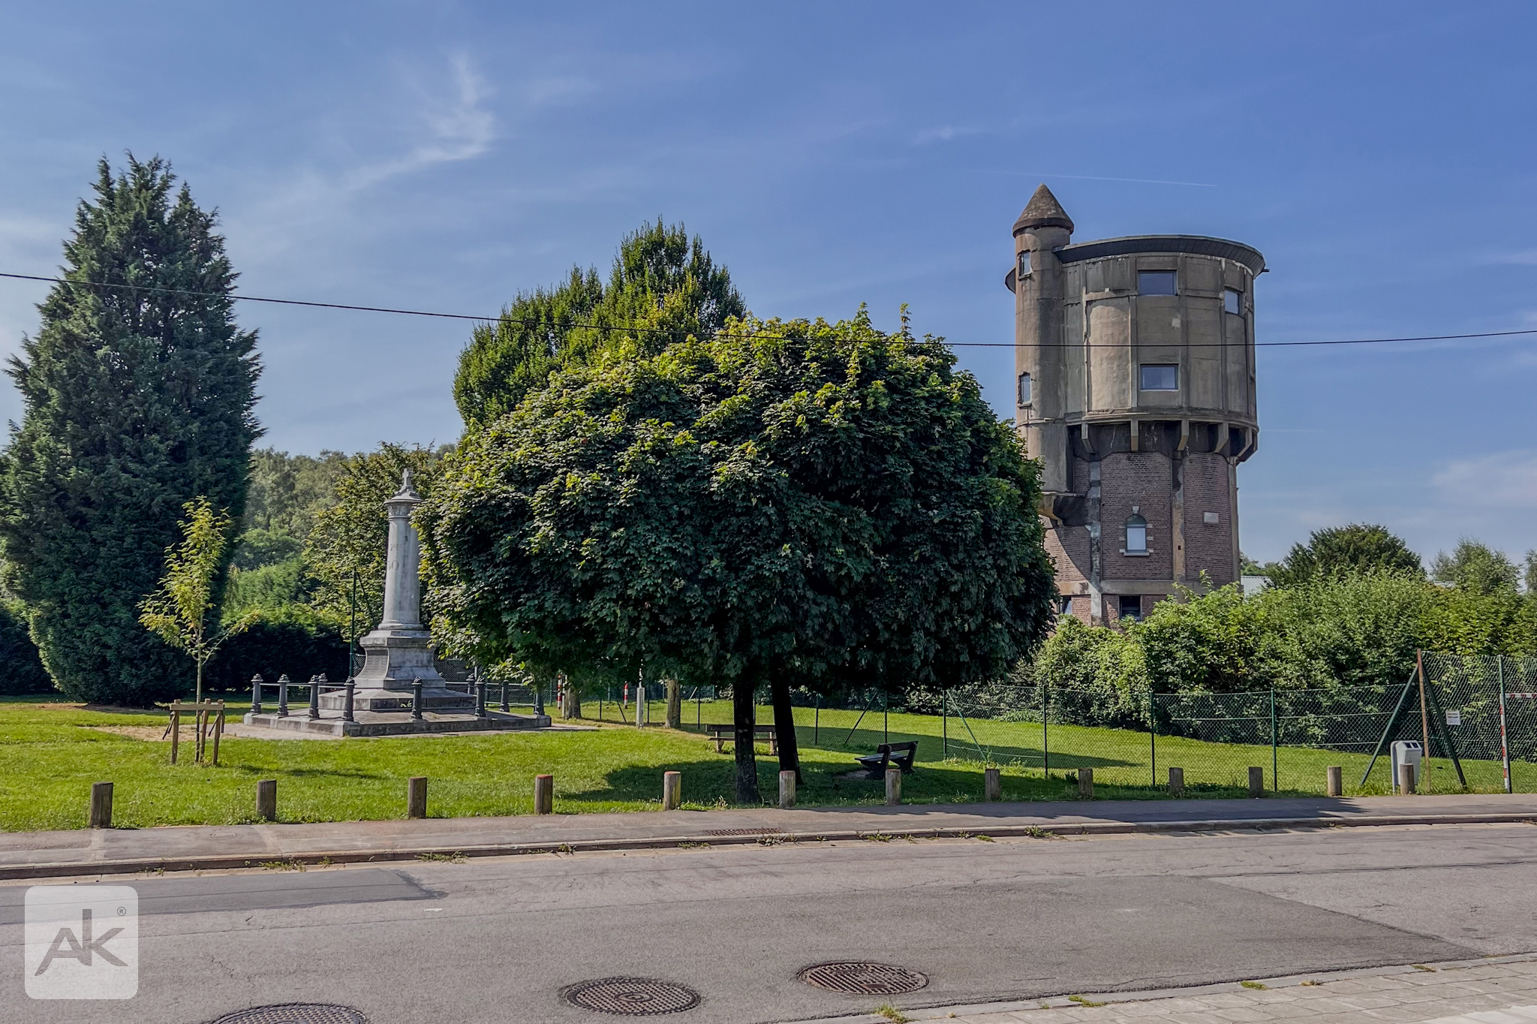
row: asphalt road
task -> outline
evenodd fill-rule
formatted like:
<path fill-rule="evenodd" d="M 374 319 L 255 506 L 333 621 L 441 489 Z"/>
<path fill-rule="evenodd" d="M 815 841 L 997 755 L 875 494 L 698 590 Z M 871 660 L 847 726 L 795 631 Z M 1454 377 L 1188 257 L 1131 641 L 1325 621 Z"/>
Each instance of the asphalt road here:
<path fill-rule="evenodd" d="M 564 1005 L 558 991 L 576 981 L 620 975 L 664 978 L 699 990 L 701 1006 L 671 1019 L 683 1024 L 783 1021 L 869 1010 L 884 999 L 819 991 L 794 979 L 801 967 L 829 960 L 869 959 L 919 970 L 932 980 L 922 992 L 890 1000 L 900 1007 L 1175 985 L 1537 950 L 1537 826 L 1508 825 L 1323 830 L 1291 833 L 824 844 L 512 858 L 461 863 L 141 879 L 140 995 L 126 1002 L 38 1002 L 22 994 L 21 885 L 0 887 L 0 1021 L 201 1024 L 245 1007 L 301 1000 L 359 1007 L 373 1024 L 596 1023 L 606 1018 Z"/>

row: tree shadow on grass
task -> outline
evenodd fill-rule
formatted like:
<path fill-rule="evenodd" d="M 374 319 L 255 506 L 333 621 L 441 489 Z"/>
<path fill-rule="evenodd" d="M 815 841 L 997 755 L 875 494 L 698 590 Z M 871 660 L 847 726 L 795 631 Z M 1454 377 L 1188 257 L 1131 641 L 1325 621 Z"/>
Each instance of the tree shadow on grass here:
<path fill-rule="evenodd" d="M 875 754 L 879 745 L 888 742 L 893 743 L 918 742 L 916 765 L 941 763 L 945 756 L 943 738 L 921 733 L 907 733 L 892 729 L 887 740 L 883 730 L 856 730 L 846 745 L 841 741 L 849 735 L 848 730 L 837 730 L 832 743 L 827 742 L 828 729 L 822 730 L 822 743 L 814 745 L 807 729 L 797 727 L 797 735 L 805 752 L 816 751 L 836 755 L 847 752 L 850 759 L 850 772 L 858 767 L 855 755 Z M 1049 755 L 1052 769 L 1073 769 L 1079 767 L 1130 767 L 1142 763 L 1126 759 L 1052 750 Z M 1023 762 L 1037 767 L 1042 763 L 1043 752 L 1037 747 L 984 743 L 979 744 L 981 752 L 999 763 Z M 978 761 L 978 745 L 972 743 L 970 737 L 959 738 L 951 736 L 949 742 L 950 756 Z"/>

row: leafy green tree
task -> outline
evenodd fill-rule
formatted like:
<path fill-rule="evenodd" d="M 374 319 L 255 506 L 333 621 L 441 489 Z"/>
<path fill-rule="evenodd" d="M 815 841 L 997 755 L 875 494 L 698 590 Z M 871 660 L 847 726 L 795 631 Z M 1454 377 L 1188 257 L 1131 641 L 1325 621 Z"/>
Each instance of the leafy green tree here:
<path fill-rule="evenodd" d="M 384 443 L 375 452 L 350 456 L 334 488 L 335 504 L 315 511 L 305 558 L 306 569 L 316 584 L 309 603 L 319 612 L 342 625 L 344 638 L 351 640 L 370 631 L 382 616 L 389 520 L 383 502 L 399 490 L 403 469 L 411 469 L 414 489 L 424 498 L 430 495 L 436 483 L 444 450 Z M 356 589 L 356 616 L 352 615 L 354 585 Z"/>
<path fill-rule="evenodd" d="M 45 665 L 62 690 L 79 700 L 143 703 L 179 692 L 180 656 L 147 633 L 137 621 L 139 601 L 157 585 L 163 552 L 178 536 L 177 518 L 184 503 L 201 494 L 238 515 L 244 510 L 251 443 L 259 432 L 252 413 L 258 369 L 254 334 L 236 327 L 230 294 L 235 279 L 211 213 L 202 211 L 159 158 L 141 162 L 131 157 L 117 178 L 103 159 L 93 200 L 80 203 L 73 236 L 65 242 L 64 279 L 40 306 L 41 327 L 8 366 L 23 401 L 24 415 L 0 463 L 0 530 L 7 587 L 23 601 Z"/>
<path fill-rule="evenodd" d="M 1525 593 L 1530 597 L 1537 597 L 1537 549 L 1528 550 L 1524 558 L 1523 581 Z"/>
<path fill-rule="evenodd" d="M 461 359 L 454 385 L 454 397 L 467 426 L 484 426 L 514 408 L 528 391 L 541 387 L 554 370 L 591 361 L 597 353 L 626 344 L 651 353 L 687 336 L 709 337 L 730 318 L 744 316 L 746 309 L 725 268 L 715 264 L 697 236 L 690 240 L 683 225 L 667 226 L 661 220 L 624 237 L 605 286 L 594 269 L 574 268 L 565 284 L 517 296 L 494 325 L 477 327 Z M 628 326 L 639 323 L 651 328 L 637 332 Z M 657 310 L 665 308 L 669 315 L 659 318 Z"/>
<path fill-rule="evenodd" d="M 1307 544 L 1295 544 L 1273 575 L 1273 582 L 1281 587 L 1300 584 L 1316 576 L 1375 570 L 1383 570 L 1423 576 L 1424 572 L 1420 559 L 1405 542 L 1382 526 L 1371 524 L 1352 524 L 1347 526 L 1321 529 L 1312 533 Z"/>
<path fill-rule="evenodd" d="M 227 511 L 216 511 L 207 498 L 199 497 L 183 506 L 188 518 L 180 523 L 183 539 L 166 550 L 166 570 L 158 589 L 141 603 L 140 623 L 168 645 L 186 653 L 196 665 L 195 700 L 202 701 L 204 666 L 225 640 L 246 628 L 251 621 L 245 617 L 222 625 L 217 612 L 215 585 L 226 558 L 234 522 Z"/>
<path fill-rule="evenodd" d="M 751 732 L 754 689 L 766 685 L 772 694 L 783 769 L 797 767 L 788 693 L 793 686 L 952 686 L 998 677 L 1041 642 L 1052 619 L 1052 573 L 1036 511 L 1038 479 L 1009 426 L 996 420 L 971 375 L 954 372 L 952 353 L 939 341 L 878 333 L 863 312 L 850 322 L 749 322 L 711 340 L 681 341 L 654 355 L 632 351 L 566 370 L 496 423 L 467 433 L 432 497 L 419 512 L 438 635 L 480 660 L 658 676 L 732 685 L 737 736 L 737 797 L 745 803 L 759 799 Z"/>
<path fill-rule="evenodd" d="M 1449 556 L 1446 552 L 1438 553 L 1431 565 L 1431 578 L 1437 582 L 1476 594 L 1516 594 L 1521 571 L 1507 556 L 1475 540 L 1462 538 Z"/>

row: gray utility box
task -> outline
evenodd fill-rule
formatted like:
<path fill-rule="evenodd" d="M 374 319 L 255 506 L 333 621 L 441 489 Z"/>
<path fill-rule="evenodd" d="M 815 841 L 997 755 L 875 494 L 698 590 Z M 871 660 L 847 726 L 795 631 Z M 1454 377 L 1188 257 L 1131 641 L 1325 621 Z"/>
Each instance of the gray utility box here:
<path fill-rule="evenodd" d="M 1397 789 L 1400 778 L 1400 765 L 1408 764 L 1412 767 L 1416 787 L 1421 782 L 1422 776 L 1421 764 L 1423 756 L 1423 748 L 1420 741 L 1412 740 L 1393 741 L 1390 749 L 1391 771 L 1391 789 Z"/>

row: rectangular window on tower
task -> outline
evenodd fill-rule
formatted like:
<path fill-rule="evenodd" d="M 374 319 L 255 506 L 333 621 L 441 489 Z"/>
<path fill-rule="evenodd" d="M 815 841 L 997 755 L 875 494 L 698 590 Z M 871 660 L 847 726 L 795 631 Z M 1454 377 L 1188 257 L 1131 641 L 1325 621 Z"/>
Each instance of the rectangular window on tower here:
<path fill-rule="evenodd" d="M 1144 296 L 1171 296 L 1177 294 L 1176 287 L 1176 272 L 1163 270 L 1146 270 L 1138 272 L 1138 294 Z"/>
<path fill-rule="evenodd" d="M 1022 251 L 1018 257 L 1018 277 L 1023 278 L 1031 275 L 1032 270 L 1031 261 L 1031 256 L 1029 251 Z"/>
<path fill-rule="evenodd" d="M 1224 289 L 1224 312 L 1232 314 L 1241 314 L 1242 310 L 1242 293 L 1234 289 Z"/>
<path fill-rule="evenodd" d="M 1023 408 L 1032 406 L 1033 394 L 1033 387 L 1031 373 L 1020 373 L 1018 377 L 1018 406 Z"/>
<path fill-rule="evenodd" d="M 1140 389 L 1144 391 L 1179 391 L 1179 368 L 1177 364 L 1142 364 L 1140 368 Z"/>

